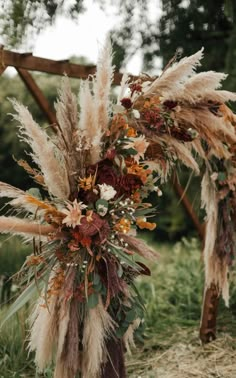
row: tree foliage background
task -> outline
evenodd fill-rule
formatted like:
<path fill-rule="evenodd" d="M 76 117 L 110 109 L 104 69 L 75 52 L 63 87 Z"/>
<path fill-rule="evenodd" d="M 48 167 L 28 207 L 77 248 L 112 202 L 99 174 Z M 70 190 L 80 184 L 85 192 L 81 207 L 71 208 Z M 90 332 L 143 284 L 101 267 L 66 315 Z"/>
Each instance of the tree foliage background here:
<path fill-rule="evenodd" d="M 183 55 L 190 55 L 204 46 L 205 52 L 202 69 L 222 71 L 228 73 L 229 77 L 225 84 L 226 89 L 236 90 L 236 0 L 216 0 L 212 1 L 204 0 L 149 0 L 93 0 L 108 14 L 111 7 L 119 16 L 120 23 L 116 25 L 111 33 L 115 55 L 114 62 L 117 68 L 123 67 L 129 58 L 138 50 L 142 52 L 143 62 L 143 70 L 149 72 L 156 64 L 157 59 L 165 66 L 176 51 Z M 5 48 L 9 48 L 29 45 L 34 41 L 33 36 L 40 32 L 47 25 L 54 23 L 58 15 L 64 15 L 79 22 L 81 16 L 88 6 L 88 0 L 0 0 L 0 33 L 4 38 Z M 12 156 L 18 159 L 23 157 L 25 146 L 16 139 L 16 129 L 9 114 L 13 110 L 7 97 L 15 97 L 29 107 L 37 121 L 44 125 L 45 120 L 42 114 L 19 78 L 2 75 L 0 79 L 0 179 L 22 188 L 26 188 L 34 184 L 29 182 L 22 169 L 17 166 Z M 157 216 L 157 222 L 165 238 L 167 233 L 172 239 L 192 230 L 192 226 L 178 202 L 170 186 L 165 189 L 165 194 L 160 202 L 158 198 L 159 212 L 162 216 Z M 46 96 L 52 107 L 56 97 L 56 90 L 59 78 L 42 74 L 36 74 L 36 80 Z M 199 210 L 199 199 L 195 192 L 196 182 L 187 192 Z M 184 186 L 188 180 L 189 172 L 185 172 L 180 175 Z M 74 86 L 78 92 L 78 82 L 73 82 Z"/>

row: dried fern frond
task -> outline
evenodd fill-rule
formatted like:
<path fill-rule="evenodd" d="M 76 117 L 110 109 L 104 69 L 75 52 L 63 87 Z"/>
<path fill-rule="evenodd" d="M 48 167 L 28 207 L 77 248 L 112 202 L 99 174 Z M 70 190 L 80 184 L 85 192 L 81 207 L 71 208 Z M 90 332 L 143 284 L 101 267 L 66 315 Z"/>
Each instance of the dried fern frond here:
<path fill-rule="evenodd" d="M 21 159 L 17 161 L 16 161 L 18 165 L 22 167 L 32 178 L 33 176 L 34 181 L 43 186 L 44 186 L 44 179 L 42 175 L 36 170 L 31 167 L 25 160 Z"/>

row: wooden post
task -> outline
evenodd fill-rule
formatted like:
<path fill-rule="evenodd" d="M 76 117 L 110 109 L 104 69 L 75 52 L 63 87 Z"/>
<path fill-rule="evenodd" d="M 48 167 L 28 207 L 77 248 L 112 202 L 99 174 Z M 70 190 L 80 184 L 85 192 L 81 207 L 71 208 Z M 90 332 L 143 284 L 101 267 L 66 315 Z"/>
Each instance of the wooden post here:
<path fill-rule="evenodd" d="M 0 74 L 1 76 L 4 71 L 5 71 L 6 67 L 7 66 L 0 66 Z"/>
<path fill-rule="evenodd" d="M 17 68 L 17 72 L 18 72 L 21 78 L 41 109 L 46 116 L 50 124 L 55 128 L 55 126 L 57 122 L 55 114 L 50 108 L 50 106 L 47 100 L 38 86 L 33 78 L 27 70 L 21 68 Z"/>
<path fill-rule="evenodd" d="M 203 343 L 207 343 L 211 341 L 216 339 L 216 331 L 217 315 L 219 300 L 219 291 L 216 285 L 212 283 L 210 287 L 209 288 L 205 288 L 204 296 L 203 300 L 202 315 L 200 327 L 200 338 L 202 342 Z"/>

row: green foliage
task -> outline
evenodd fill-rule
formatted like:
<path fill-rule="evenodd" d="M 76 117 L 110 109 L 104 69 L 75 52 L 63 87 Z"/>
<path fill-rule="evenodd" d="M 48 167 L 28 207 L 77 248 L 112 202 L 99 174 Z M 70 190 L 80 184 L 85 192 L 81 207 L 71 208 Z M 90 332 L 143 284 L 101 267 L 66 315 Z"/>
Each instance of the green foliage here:
<path fill-rule="evenodd" d="M 173 327 L 192 325 L 199 321 L 200 317 L 204 278 L 203 277 L 203 268 L 200 260 L 199 243 L 195 238 L 188 240 L 183 238 L 181 242 L 176 243 L 174 247 L 170 245 L 154 245 L 160 254 L 159 262 L 151 267 L 152 277 L 149 277 L 140 279 L 138 287 L 141 295 L 146 301 L 146 305 L 147 313 L 145 321 L 150 334 L 155 333 L 163 332 L 164 329 L 169 330 Z"/>
<path fill-rule="evenodd" d="M 14 274 L 20 269 L 24 262 L 27 255 L 32 253 L 32 247 L 23 243 L 22 239 L 19 237 L 14 237 L 5 235 L 1 235 L 0 238 L 0 274 L 8 273 L 10 275 Z"/>

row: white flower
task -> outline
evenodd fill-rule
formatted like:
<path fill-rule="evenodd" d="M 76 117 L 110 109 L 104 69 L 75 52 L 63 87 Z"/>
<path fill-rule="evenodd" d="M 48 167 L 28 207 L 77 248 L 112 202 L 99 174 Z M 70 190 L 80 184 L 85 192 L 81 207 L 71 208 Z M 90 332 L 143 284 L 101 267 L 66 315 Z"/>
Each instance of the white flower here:
<path fill-rule="evenodd" d="M 140 114 L 138 110 L 137 109 L 133 109 L 132 114 L 133 112 L 133 114 L 136 119 L 140 119 Z"/>
<path fill-rule="evenodd" d="M 100 198 L 105 200 L 108 201 L 111 199 L 113 199 L 117 192 L 111 185 L 103 184 L 99 184 L 100 194 Z"/>
<path fill-rule="evenodd" d="M 85 216 L 83 215 L 82 214 L 82 210 L 88 207 L 81 202 L 78 203 L 76 198 L 73 202 L 73 204 L 67 203 L 67 209 L 62 209 L 61 212 L 67 216 L 63 219 L 62 223 L 64 223 L 69 227 L 75 228 L 76 226 L 81 224 L 81 218 Z"/>

